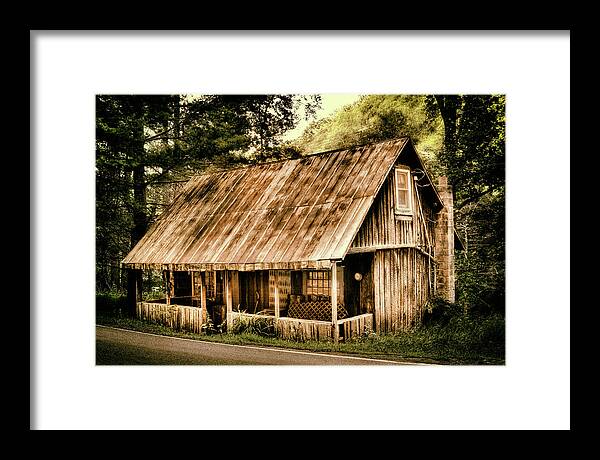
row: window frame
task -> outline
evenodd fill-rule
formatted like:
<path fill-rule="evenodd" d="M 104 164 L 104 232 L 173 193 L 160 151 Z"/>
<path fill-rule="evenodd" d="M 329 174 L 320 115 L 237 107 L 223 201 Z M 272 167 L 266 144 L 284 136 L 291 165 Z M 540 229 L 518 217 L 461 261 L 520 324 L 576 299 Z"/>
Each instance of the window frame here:
<path fill-rule="evenodd" d="M 326 270 L 315 270 L 313 271 L 308 271 L 306 279 L 306 290 L 305 294 L 307 295 L 330 296 L 331 282 L 331 278 L 330 273 Z"/>
<path fill-rule="evenodd" d="M 413 216 L 414 212 L 414 205 L 412 181 L 412 177 L 411 173 L 410 168 L 402 166 L 396 166 L 394 172 L 394 201 L 395 199 L 394 208 L 395 214 L 398 216 Z M 408 207 L 400 206 L 399 191 L 399 187 L 398 173 L 406 174 L 407 191 L 407 195 Z"/>

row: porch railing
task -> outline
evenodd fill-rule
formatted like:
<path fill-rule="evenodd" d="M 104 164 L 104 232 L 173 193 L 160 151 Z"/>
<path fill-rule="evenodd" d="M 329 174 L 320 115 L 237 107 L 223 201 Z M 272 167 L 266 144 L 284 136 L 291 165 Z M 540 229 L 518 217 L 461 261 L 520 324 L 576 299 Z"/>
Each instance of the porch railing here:
<path fill-rule="evenodd" d="M 284 317 L 279 317 L 276 321 L 274 316 L 255 314 L 233 311 L 231 313 L 234 321 L 237 319 L 244 319 L 248 320 L 256 318 L 266 319 L 272 321 L 278 335 L 286 339 L 302 341 L 311 340 L 329 340 L 333 339 L 333 326 L 331 322 L 327 321 Z M 369 313 L 343 319 L 338 321 L 338 326 L 340 329 L 340 336 L 346 340 L 363 334 L 372 330 L 373 324 L 373 315 Z"/>
<path fill-rule="evenodd" d="M 341 329 L 341 334 L 346 340 L 353 337 L 359 336 L 365 333 L 373 331 L 373 314 L 369 313 L 339 320 L 338 325 Z"/>
<path fill-rule="evenodd" d="M 136 307 L 136 316 L 140 319 L 155 322 L 179 330 L 184 330 L 197 333 L 202 332 L 202 308 L 181 305 L 147 302 L 137 302 Z M 333 330 L 332 323 L 328 321 L 283 317 L 279 317 L 276 321 L 274 316 L 257 314 L 252 314 L 236 311 L 231 311 L 232 320 L 261 318 L 273 321 L 276 332 L 282 338 L 301 341 L 312 340 L 333 340 Z M 369 313 L 339 320 L 340 336 L 347 340 L 372 330 L 373 324 L 373 315 Z"/>
<path fill-rule="evenodd" d="M 155 322 L 172 328 L 178 330 L 184 330 L 197 333 L 202 332 L 202 309 L 200 308 L 173 304 L 169 305 L 163 303 L 141 302 L 136 303 L 136 316 L 140 319 Z"/>

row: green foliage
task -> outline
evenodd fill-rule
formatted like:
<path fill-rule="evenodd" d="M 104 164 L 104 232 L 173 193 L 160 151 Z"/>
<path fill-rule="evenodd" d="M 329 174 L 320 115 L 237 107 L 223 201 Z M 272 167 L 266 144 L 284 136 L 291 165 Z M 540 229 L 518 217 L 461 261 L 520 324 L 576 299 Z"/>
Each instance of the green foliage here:
<path fill-rule="evenodd" d="M 274 320 L 267 318 L 252 318 L 238 317 L 234 319 L 231 332 L 234 334 L 255 334 L 264 337 L 275 337 L 275 333 Z"/>
<path fill-rule="evenodd" d="M 464 251 L 458 251 L 456 255 L 457 291 L 457 301 L 474 312 L 485 313 L 497 312 L 503 314 L 505 307 L 505 222 L 504 192 L 503 188 L 493 193 L 488 194 L 480 198 L 476 203 L 472 203 L 462 208 L 456 213 L 457 227 L 463 236 L 465 247 Z"/>
<path fill-rule="evenodd" d="M 355 103 L 345 107 L 330 117 L 311 124 L 296 142 L 305 153 L 342 148 L 390 139 L 408 135 L 413 139 L 429 168 L 436 168 L 436 154 L 442 148 L 443 136 L 442 119 L 438 116 L 431 117 L 427 109 L 425 96 L 415 95 L 370 95 L 362 97 Z"/>
<path fill-rule="evenodd" d="M 96 295 L 96 308 L 97 312 L 122 312 L 126 311 L 126 296 L 118 292 L 107 292 L 105 293 L 100 293 Z"/>
<path fill-rule="evenodd" d="M 210 96 L 118 95 L 99 95 L 96 99 L 96 276 L 98 290 L 123 290 L 126 281 L 120 270 L 120 261 L 143 235 L 160 210 L 161 199 L 165 194 L 161 183 L 188 179 L 191 175 L 216 167 L 223 168 L 273 158 L 286 158 L 300 155 L 298 150 L 290 145 L 282 144 L 282 134 L 299 122 L 298 111 L 302 107 L 307 116 L 313 115 L 320 102 L 320 96 L 274 95 L 214 95 Z"/>
<path fill-rule="evenodd" d="M 455 197 L 455 225 L 465 244 L 465 250 L 457 252 L 456 264 L 457 282 L 457 300 L 463 306 L 477 312 L 491 312 L 504 313 L 505 287 L 505 217 L 505 95 L 438 95 L 427 98 L 428 112 L 433 115 L 439 114 L 444 122 L 444 147 L 438 157 L 454 189 Z"/>
<path fill-rule="evenodd" d="M 433 321 L 426 325 L 407 332 L 384 334 L 372 334 L 355 339 L 349 343 L 369 350 L 391 355 L 430 357 L 436 359 L 466 361 L 478 363 L 499 363 L 504 361 L 505 351 L 505 322 L 502 315 L 494 314 L 480 317 L 466 314 L 455 307 L 445 307 L 448 308 L 437 321 Z"/>
<path fill-rule="evenodd" d="M 224 332 L 226 327 L 226 323 L 224 322 L 216 325 L 208 315 L 206 322 L 202 325 L 201 329 L 203 334 L 211 335 L 216 334 L 220 334 Z"/>
<path fill-rule="evenodd" d="M 439 325 L 443 326 L 448 324 L 453 318 L 459 317 L 464 314 L 464 309 L 457 303 L 451 303 L 440 297 L 434 297 L 429 300 L 425 308 L 422 322 L 422 326 L 426 327 L 430 326 Z"/>
<path fill-rule="evenodd" d="M 503 364 L 505 356 L 505 329 L 504 318 L 498 314 L 482 316 L 459 313 L 450 316 L 446 324 L 436 322 L 409 332 L 393 334 L 379 334 L 367 333 L 362 336 L 337 345 L 330 342 L 284 340 L 278 337 L 260 335 L 247 330 L 229 334 L 198 334 L 182 331 L 178 331 L 162 325 L 143 321 L 119 313 L 97 312 L 96 320 L 98 324 L 169 336 L 232 344 L 269 346 L 318 352 L 332 352 L 351 355 L 406 361 L 428 361 L 457 364 Z"/>
<path fill-rule="evenodd" d="M 456 202 L 458 208 L 478 200 L 481 196 L 503 188 L 505 181 L 505 95 L 455 95 L 453 96 L 436 96 L 440 115 L 444 121 L 445 143 L 444 148 L 440 153 L 440 161 L 444 166 L 450 182 L 455 188 Z M 430 108 L 430 113 L 436 111 Z"/>

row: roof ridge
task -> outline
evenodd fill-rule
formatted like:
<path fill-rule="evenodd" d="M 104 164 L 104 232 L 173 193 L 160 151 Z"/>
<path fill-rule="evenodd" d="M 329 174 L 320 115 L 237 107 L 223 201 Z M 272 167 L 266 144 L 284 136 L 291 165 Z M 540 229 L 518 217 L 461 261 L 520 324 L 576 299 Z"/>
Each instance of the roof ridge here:
<path fill-rule="evenodd" d="M 328 154 L 363 147 L 380 144 L 397 142 L 397 141 L 411 138 L 408 136 L 401 136 L 396 138 L 384 140 L 385 141 L 372 142 L 334 149 L 306 154 L 296 158 L 287 158 L 276 160 L 239 166 L 228 168 L 220 169 L 210 172 L 205 172 L 194 174 L 187 180 L 182 180 L 179 182 L 187 182 L 201 176 L 205 176 L 215 174 L 254 167 L 273 164 L 283 162 L 300 160 L 304 158 Z"/>

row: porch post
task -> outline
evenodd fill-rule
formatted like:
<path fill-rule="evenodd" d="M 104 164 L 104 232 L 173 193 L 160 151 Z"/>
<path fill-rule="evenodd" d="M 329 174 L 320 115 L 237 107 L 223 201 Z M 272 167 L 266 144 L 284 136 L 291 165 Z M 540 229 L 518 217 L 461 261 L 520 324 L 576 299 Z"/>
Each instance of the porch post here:
<path fill-rule="evenodd" d="M 207 272 L 201 271 L 200 274 L 200 300 L 201 310 L 202 324 L 207 323 L 207 307 L 206 284 L 205 277 Z"/>
<path fill-rule="evenodd" d="M 334 343 L 338 344 L 339 340 L 339 331 L 337 313 L 337 263 L 334 261 L 332 261 L 331 270 L 331 282 L 330 286 L 332 309 L 332 317 L 333 337 Z"/>
<path fill-rule="evenodd" d="M 193 306 L 193 299 L 195 296 L 195 284 L 194 282 L 195 272 L 191 271 L 189 271 L 191 282 L 191 290 L 192 304 Z"/>
<path fill-rule="evenodd" d="M 171 270 L 167 270 L 163 272 L 164 274 L 166 289 L 166 304 L 169 305 L 171 304 L 171 299 L 174 295 L 174 286 L 173 273 Z"/>
<path fill-rule="evenodd" d="M 232 328 L 232 296 L 231 277 L 229 271 L 225 270 L 224 272 L 226 293 L 226 314 L 227 328 L 227 332 L 230 333 Z"/>
<path fill-rule="evenodd" d="M 274 276 L 275 280 L 274 293 L 274 303 L 275 319 L 276 323 L 279 319 L 280 313 L 280 302 L 279 295 L 278 282 L 279 278 L 278 275 L 278 271 L 275 271 L 275 275 Z"/>

